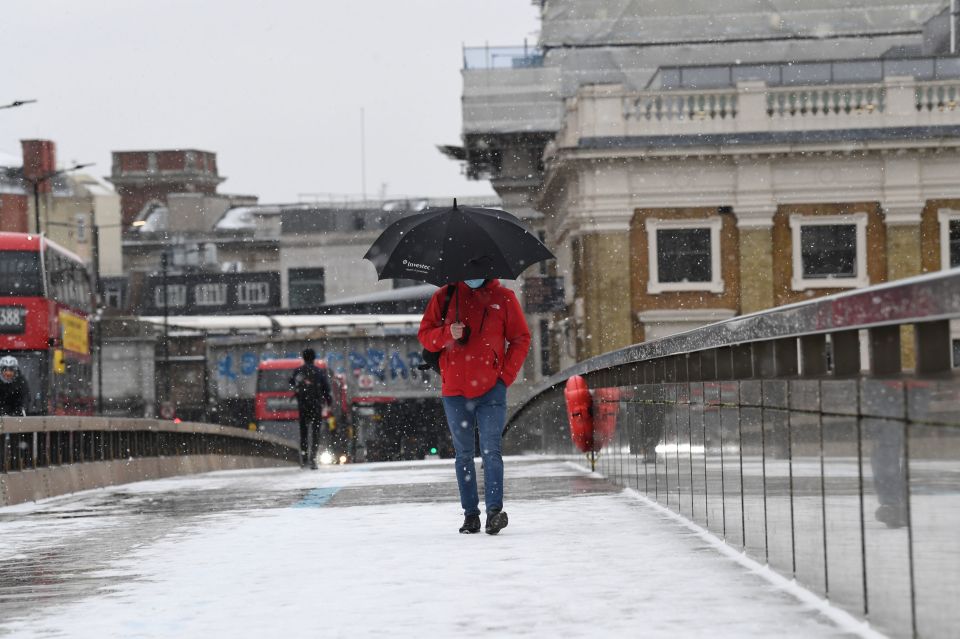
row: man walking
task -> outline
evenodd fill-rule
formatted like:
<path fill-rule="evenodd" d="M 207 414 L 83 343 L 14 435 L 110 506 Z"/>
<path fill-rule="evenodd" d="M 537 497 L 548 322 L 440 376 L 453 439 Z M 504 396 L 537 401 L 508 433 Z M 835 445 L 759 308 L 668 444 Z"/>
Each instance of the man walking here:
<path fill-rule="evenodd" d="M 18 360 L 14 356 L 7 355 L 0 358 L 0 415 L 8 416 L 21 416 L 26 414 L 26 409 L 29 396 L 29 390 L 24 376 L 20 373 Z"/>
<path fill-rule="evenodd" d="M 311 469 L 317 469 L 316 455 L 320 442 L 321 424 L 326 432 L 326 424 L 322 419 L 323 408 L 332 405 L 330 385 L 325 371 L 315 365 L 316 354 L 312 348 L 307 348 L 301 353 L 304 363 L 295 370 L 289 382 L 295 393 L 298 407 L 300 431 L 300 463 L 302 468 L 309 462 Z M 312 434 L 312 446 L 309 440 Z"/>
<path fill-rule="evenodd" d="M 483 461 L 486 517 L 485 531 L 493 536 L 508 525 L 507 513 L 503 510 L 504 470 L 501 451 L 501 440 L 506 419 L 506 392 L 517 376 L 529 349 L 530 333 L 520 305 L 514 292 L 500 285 L 498 280 L 473 279 L 449 285 L 451 297 L 447 297 L 448 287 L 441 287 L 432 297 L 423 316 L 418 335 L 419 341 L 428 351 L 440 351 L 439 365 L 441 373 L 443 402 L 456 453 L 456 476 L 465 519 L 459 533 L 477 533 L 480 529 L 480 511 L 475 465 L 475 431 L 479 431 L 480 450 Z"/>

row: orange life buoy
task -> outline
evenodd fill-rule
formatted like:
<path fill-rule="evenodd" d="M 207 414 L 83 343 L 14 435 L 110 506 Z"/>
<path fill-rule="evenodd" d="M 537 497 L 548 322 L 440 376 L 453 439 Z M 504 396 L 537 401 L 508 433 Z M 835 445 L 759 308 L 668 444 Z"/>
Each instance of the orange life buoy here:
<path fill-rule="evenodd" d="M 584 378 L 578 375 L 570 377 L 566 383 L 564 394 L 566 399 L 567 411 L 572 441 L 577 448 L 583 452 L 590 452 L 593 448 L 593 431 L 592 398 Z"/>
<path fill-rule="evenodd" d="M 595 405 L 593 410 L 594 416 L 594 450 L 598 451 L 613 439 L 617 426 L 617 419 L 619 411 L 620 391 L 618 387 L 605 387 L 594 390 Z"/>
<path fill-rule="evenodd" d="M 582 376 L 571 376 L 567 381 L 564 392 L 572 441 L 577 448 L 583 452 L 597 452 L 613 439 L 616 429 L 619 409 L 620 391 L 615 387 L 606 387 L 598 389 L 592 394 Z"/>

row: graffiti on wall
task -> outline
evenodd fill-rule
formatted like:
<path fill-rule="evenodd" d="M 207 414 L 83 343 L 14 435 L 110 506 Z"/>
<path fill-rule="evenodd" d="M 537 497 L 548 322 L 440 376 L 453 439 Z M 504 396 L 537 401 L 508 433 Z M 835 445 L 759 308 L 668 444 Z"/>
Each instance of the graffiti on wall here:
<path fill-rule="evenodd" d="M 328 370 L 345 378 L 351 393 L 407 392 L 434 394 L 440 378 L 431 371 L 421 371 L 417 368 L 422 362 L 421 347 L 415 336 L 392 336 L 385 337 L 353 337 L 277 343 L 249 344 L 235 343 L 213 344 L 208 353 L 209 370 L 219 398 L 252 398 L 255 391 L 257 367 L 261 361 L 283 358 L 297 359 L 303 347 L 311 346 L 327 364 Z"/>
<path fill-rule="evenodd" d="M 389 352 L 374 348 L 369 348 L 364 351 L 352 350 L 345 354 L 340 352 L 329 352 L 324 355 L 328 370 L 357 378 L 364 374 L 369 375 L 380 381 L 403 379 L 417 379 L 424 373 L 416 368 L 423 362 L 420 351 L 409 351 L 405 353 L 395 350 Z M 284 358 L 299 358 L 299 353 L 293 352 L 283 353 L 265 352 L 259 355 L 251 350 L 238 354 L 230 352 L 222 354 L 217 363 L 218 376 L 230 380 L 237 380 L 239 376 L 254 376 L 260 361 Z"/>

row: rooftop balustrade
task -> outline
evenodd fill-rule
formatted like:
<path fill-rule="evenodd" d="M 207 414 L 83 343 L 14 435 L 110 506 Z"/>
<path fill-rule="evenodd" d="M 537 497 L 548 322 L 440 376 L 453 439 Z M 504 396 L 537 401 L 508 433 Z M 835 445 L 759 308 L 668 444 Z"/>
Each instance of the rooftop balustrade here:
<path fill-rule="evenodd" d="M 933 127 L 960 126 L 960 79 L 919 81 L 911 77 L 888 77 L 879 82 L 769 86 L 760 81 L 743 81 L 729 88 L 630 91 L 619 85 L 597 85 L 581 88 L 576 97 L 567 101 L 564 125 L 548 152 L 548 157 L 559 148 L 586 146 L 605 140 L 611 147 L 624 138 L 646 139 L 648 147 L 667 148 L 679 144 L 686 146 L 704 146 L 784 141 L 803 142 L 802 138 L 785 138 L 784 133 L 853 131 L 853 136 L 916 135 L 927 137 L 937 134 Z M 810 142 L 822 141 L 814 135 L 809 138 Z"/>

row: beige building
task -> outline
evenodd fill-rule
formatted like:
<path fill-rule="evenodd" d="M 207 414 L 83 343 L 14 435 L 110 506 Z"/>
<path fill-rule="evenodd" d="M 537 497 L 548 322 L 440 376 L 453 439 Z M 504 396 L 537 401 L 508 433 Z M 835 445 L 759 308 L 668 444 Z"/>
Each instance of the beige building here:
<path fill-rule="evenodd" d="M 565 278 L 565 311 L 535 316 L 537 359 L 565 366 L 594 355 L 745 313 L 960 263 L 960 109 L 960 58 L 947 0 L 903 4 L 888 0 L 850 0 L 812 5 L 725 0 L 674 2 L 666 0 L 555 0 L 541 4 L 542 30 L 538 47 L 465 50 L 462 147 L 445 147 L 445 153 L 466 163 L 468 176 L 490 180 L 506 205 L 526 213 L 558 255 L 555 273 Z"/>
<path fill-rule="evenodd" d="M 51 239 L 76 253 L 94 269 L 98 250 L 100 277 L 119 276 L 123 274 L 121 238 L 120 198 L 108 183 L 89 174 L 80 173 L 63 176 L 63 190 L 54 192 L 49 199 L 49 213 L 41 206 L 41 226 L 46 226 L 46 233 Z"/>
<path fill-rule="evenodd" d="M 668 88 L 636 92 L 615 84 L 584 87 L 567 104 L 563 128 L 547 149 L 545 178 L 540 208 L 547 213 L 549 242 L 565 249 L 562 259 L 574 276 L 574 318 L 582 327 L 581 358 L 736 315 L 960 264 L 960 67 L 956 79 L 919 80 L 908 76 L 887 76 L 876 82 L 780 86 L 751 81 L 714 89 Z M 614 291 L 630 291 L 628 303 Z"/>

